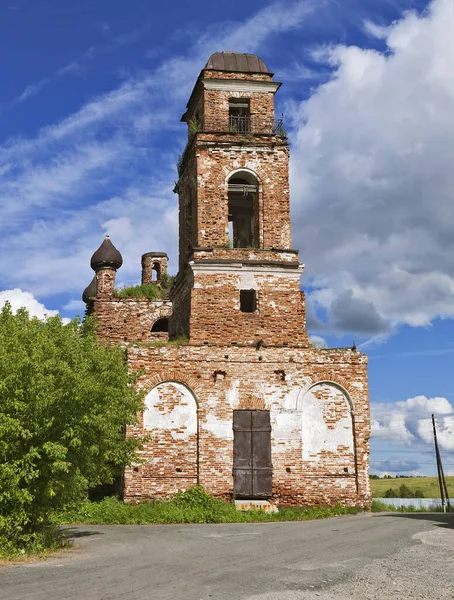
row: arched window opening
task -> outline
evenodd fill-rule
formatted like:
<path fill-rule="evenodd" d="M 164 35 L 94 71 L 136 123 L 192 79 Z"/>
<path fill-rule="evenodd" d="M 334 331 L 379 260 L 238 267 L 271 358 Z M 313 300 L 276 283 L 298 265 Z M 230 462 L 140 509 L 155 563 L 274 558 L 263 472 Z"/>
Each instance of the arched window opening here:
<path fill-rule="evenodd" d="M 258 247 L 258 189 L 257 180 L 250 173 L 238 173 L 231 177 L 228 183 L 228 210 L 229 232 L 229 246 L 233 248 L 239 248 Z"/>
<path fill-rule="evenodd" d="M 168 332 L 169 328 L 169 319 L 167 318 L 161 318 L 156 321 L 153 325 L 151 331 L 152 333 L 161 332 Z"/>
<path fill-rule="evenodd" d="M 152 268 L 152 282 L 156 283 L 160 281 L 161 277 L 161 268 L 160 264 L 156 262 L 157 263 L 153 263 Z"/>

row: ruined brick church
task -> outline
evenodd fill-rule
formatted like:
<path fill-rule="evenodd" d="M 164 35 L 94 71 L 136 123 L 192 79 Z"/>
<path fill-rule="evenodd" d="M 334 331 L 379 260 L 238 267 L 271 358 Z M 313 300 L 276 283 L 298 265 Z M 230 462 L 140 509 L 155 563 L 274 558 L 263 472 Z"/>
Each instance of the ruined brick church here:
<path fill-rule="evenodd" d="M 274 96 L 280 86 L 261 59 L 251 54 L 220 52 L 212 55 L 197 79 L 182 119 L 188 126 L 188 142 L 178 166 L 179 178 L 175 189 L 179 197 L 179 271 L 167 297 L 157 299 L 117 297 L 114 280 L 123 258 L 107 237 L 91 259 L 95 277 L 83 294 L 88 310 L 96 315 L 102 340 L 125 345 L 131 370 L 143 369 L 138 385 L 146 390 L 145 407 L 138 426 L 127 428 L 127 435 L 151 434 L 141 456 L 146 460 L 127 468 L 124 475 L 124 499 L 166 498 L 193 485 L 200 485 L 213 495 L 227 499 L 264 500 L 277 505 L 329 503 L 363 506 L 370 504 L 369 471 L 369 444 L 370 426 L 367 369 L 367 357 L 354 349 L 316 349 L 308 340 L 305 319 L 305 298 L 299 287 L 303 267 L 291 242 L 289 182 L 289 146 L 282 122 L 274 118 Z M 142 283 L 159 286 L 167 271 L 167 254 L 151 251 L 142 256 Z"/>

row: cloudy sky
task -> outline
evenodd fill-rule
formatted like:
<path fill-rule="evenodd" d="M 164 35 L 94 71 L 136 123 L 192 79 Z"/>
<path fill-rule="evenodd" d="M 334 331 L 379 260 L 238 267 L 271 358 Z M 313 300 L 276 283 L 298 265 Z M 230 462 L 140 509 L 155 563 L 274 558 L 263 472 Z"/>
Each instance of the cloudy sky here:
<path fill-rule="evenodd" d="M 177 243 L 177 205 L 173 190 L 178 156 L 185 144 L 185 132 L 180 120 L 195 79 L 211 53 L 221 50 L 257 53 L 284 84 L 277 97 L 277 114 L 284 113 L 291 144 L 291 182 L 293 242 L 307 268 L 302 283 L 309 299 L 309 330 L 332 346 L 359 345 L 370 357 L 370 389 L 373 413 L 372 470 L 379 473 L 435 473 L 429 415 L 436 413 L 445 472 L 454 473 L 454 321 L 454 9 L 452 0 L 345 0 L 219 1 L 80 0 L 74 4 L 57 0 L 10 0 L 0 3 L 0 210 L 0 305 L 9 299 L 13 306 L 24 305 L 39 316 L 57 311 L 66 319 L 84 311 L 79 296 L 92 277 L 88 259 L 108 232 L 125 259 L 117 281 L 130 285 L 139 281 L 141 253 L 154 250 L 168 252 L 175 272 Z"/>

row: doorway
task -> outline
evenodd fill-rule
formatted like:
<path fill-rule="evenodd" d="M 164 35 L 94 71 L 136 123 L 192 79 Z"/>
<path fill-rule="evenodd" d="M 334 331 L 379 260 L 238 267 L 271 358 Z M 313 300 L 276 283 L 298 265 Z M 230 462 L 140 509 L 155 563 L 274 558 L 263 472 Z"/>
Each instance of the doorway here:
<path fill-rule="evenodd" d="M 234 440 L 233 451 L 234 496 L 238 498 L 269 498 L 272 494 L 271 434 L 270 412 L 265 410 L 233 410 L 233 419 Z"/>

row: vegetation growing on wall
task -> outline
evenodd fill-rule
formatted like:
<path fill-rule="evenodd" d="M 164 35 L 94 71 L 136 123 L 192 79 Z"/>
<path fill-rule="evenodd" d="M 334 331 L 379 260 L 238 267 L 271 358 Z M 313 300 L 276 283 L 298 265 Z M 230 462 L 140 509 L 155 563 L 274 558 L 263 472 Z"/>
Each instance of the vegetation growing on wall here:
<path fill-rule="evenodd" d="M 137 299 L 146 298 L 150 300 L 166 299 L 167 294 L 160 286 L 153 284 L 139 284 L 141 285 L 132 286 L 121 288 L 115 289 L 114 296 L 118 298 L 135 298 Z"/>
<path fill-rule="evenodd" d="M 168 297 L 169 291 L 172 286 L 174 280 L 174 276 L 171 276 L 166 273 L 161 275 L 161 279 L 159 284 L 142 284 L 116 289 L 114 293 L 115 297 L 120 298 L 134 298 L 138 299 L 145 298 L 152 300 L 166 299 Z"/>

